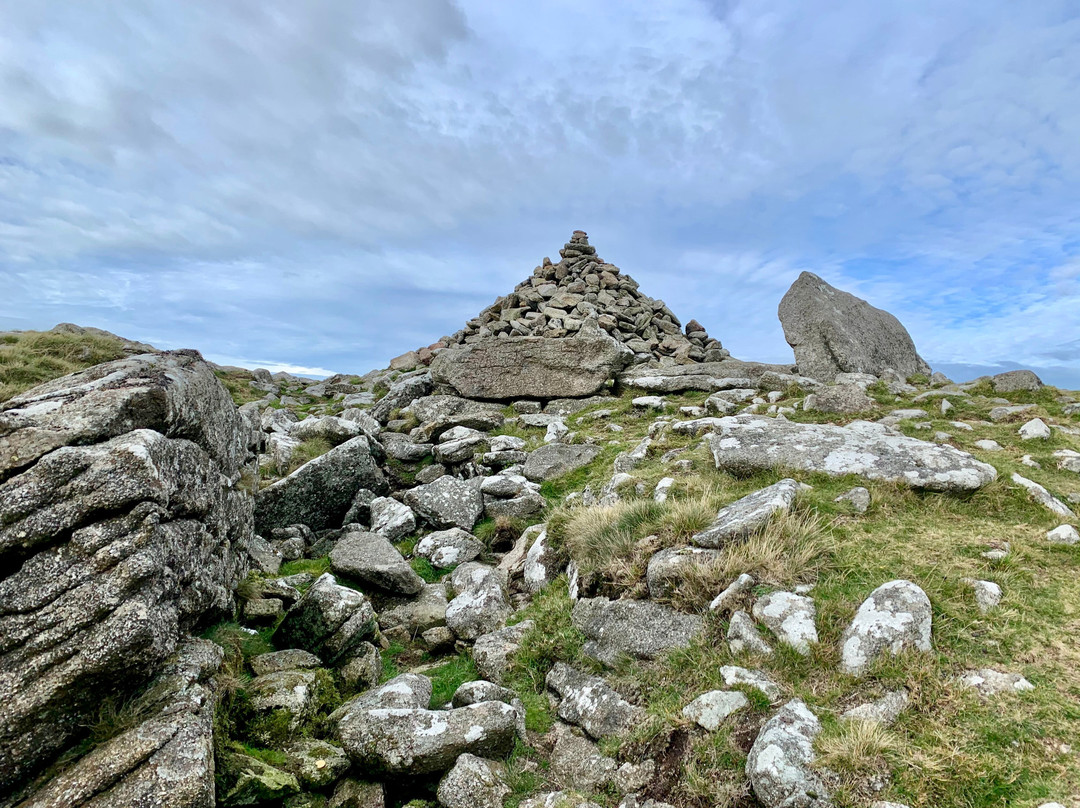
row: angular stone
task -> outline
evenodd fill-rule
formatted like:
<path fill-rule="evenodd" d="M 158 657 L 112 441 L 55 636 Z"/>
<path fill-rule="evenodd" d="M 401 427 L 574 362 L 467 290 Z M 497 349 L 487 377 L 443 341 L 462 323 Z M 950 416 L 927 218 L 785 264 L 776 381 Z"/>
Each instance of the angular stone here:
<path fill-rule="evenodd" d="M 782 299 L 778 311 L 786 340 L 793 349 L 800 373 L 825 382 L 832 381 L 838 373 L 867 373 L 879 376 L 888 368 L 906 378 L 914 374 L 930 374 L 931 368 L 917 353 L 910 335 L 896 317 L 830 285 L 812 273 L 803 272 Z"/>
<path fill-rule="evenodd" d="M 330 553 L 331 568 L 337 574 L 386 592 L 405 595 L 416 595 L 423 587 L 425 583 L 385 536 L 360 530 L 349 530 L 343 534 Z"/>
<path fill-rule="evenodd" d="M 1036 391 L 1044 385 L 1040 379 L 1032 370 L 1015 370 L 993 375 L 990 380 L 995 392 L 1004 393 L 1022 391 Z"/>
<path fill-rule="evenodd" d="M 338 783 L 332 795 L 327 803 L 327 808 L 385 808 L 385 796 L 382 784 L 359 781 L 351 778 L 346 778 Z M 311 808 L 320 808 L 316 805 Z"/>
<path fill-rule="evenodd" d="M 863 514 L 867 512 L 871 504 L 871 496 L 869 491 L 864 487 L 855 487 L 835 499 L 834 502 L 844 502 L 849 503 L 854 511 L 858 513 Z"/>
<path fill-rule="evenodd" d="M 1054 544 L 1059 544 L 1072 545 L 1080 543 L 1080 534 L 1075 527 L 1068 525 L 1062 525 L 1047 533 L 1047 542 Z"/>
<path fill-rule="evenodd" d="M 777 637 L 779 641 L 791 646 L 794 650 L 803 655 L 810 654 L 811 646 L 819 642 L 815 624 L 815 607 L 812 599 L 789 592 L 778 591 L 763 596 L 755 602 L 752 611 L 755 618 L 767 626 Z"/>
<path fill-rule="evenodd" d="M 878 587 L 859 608 L 853 621 L 843 635 L 841 641 L 841 671 L 852 676 L 862 676 L 879 656 L 885 653 L 896 655 L 907 649 L 929 652 L 931 648 L 932 611 L 929 599 L 920 587 L 909 581 L 895 580 Z"/>
<path fill-rule="evenodd" d="M 511 612 L 507 590 L 507 582 L 504 574 L 492 567 L 476 562 L 468 562 L 455 569 L 450 578 L 450 584 L 456 594 L 447 607 L 446 624 L 459 639 L 470 641 L 503 627 Z"/>
<path fill-rule="evenodd" d="M 542 447 L 530 453 L 522 473 L 527 479 L 538 482 L 557 478 L 589 464 L 598 457 L 602 450 L 597 446 L 583 444 L 577 445 L 554 443 Z"/>
<path fill-rule="evenodd" d="M 289 437 L 300 441 L 315 440 L 325 440 L 334 446 L 338 445 L 360 435 L 366 434 L 359 423 L 334 416 L 309 416 L 303 420 L 292 424 L 289 430 Z"/>
<path fill-rule="evenodd" d="M 716 731 L 728 717 L 749 706 L 749 701 L 743 693 L 735 691 L 714 690 L 701 695 L 689 704 L 682 710 L 682 714 L 708 731 Z"/>
<path fill-rule="evenodd" d="M 557 713 L 562 720 L 581 727 L 594 739 L 625 734 L 644 718 L 644 710 L 627 702 L 601 678 L 585 674 L 559 661 L 546 676 L 546 685 L 560 697 Z"/>
<path fill-rule="evenodd" d="M 412 534 L 416 529 L 416 521 L 415 516 L 410 508 L 394 499 L 387 497 L 380 497 L 373 500 L 370 505 L 371 531 L 385 537 L 392 542 L 398 541 Z"/>
<path fill-rule="evenodd" d="M 754 577 L 744 573 L 739 575 L 737 579 L 714 598 L 709 607 L 710 611 L 721 612 L 728 611 L 740 596 L 751 591 L 755 584 Z"/>
<path fill-rule="evenodd" d="M 485 759 L 466 753 L 460 756 L 447 774 L 440 780 L 437 791 L 437 797 L 440 805 L 444 808 L 502 808 L 504 798 L 512 791 L 505 781 L 505 766 L 498 762 Z"/>
<path fill-rule="evenodd" d="M 666 599 L 674 595 L 686 578 L 696 571 L 706 570 L 723 558 L 723 551 L 684 546 L 661 550 L 652 556 L 647 567 L 646 579 L 650 597 L 656 600 Z"/>
<path fill-rule="evenodd" d="M 783 513 L 790 510 L 800 490 L 800 484 L 791 479 L 784 479 L 766 488 L 748 495 L 721 509 L 712 524 L 704 530 L 692 536 L 691 541 L 700 547 L 722 548 L 731 543 L 744 540 L 762 530 L 777 513 Z"/>
<path fill-rule="evenodd" d="M 455 527 L 468 531 L 472 529 L 483 513 L 483 499 L 479 487 L 479 481 L 466 481 L 450 476 L 443 476 L 431 483 L 413 488 L 405 493 L 406 503 L 424 520 L 436 529 L 443 529 Z"/>
<path fill-rule="evenodd" d="M 964 686 L 978 690 L 984 697 L 1009 692 L 1022 692 L 1034 689 L 1034 685 L 1020 674 L 1003 672 L 992 669 L 979 669 L 965 672 L 960 678 L 960 683 Z"/>
<path fill-rule="evenodd" d="M 448 385 L 465 398 L 487 400 L 507 401 L 524 398 L 541 399 L 590 396 L 598 392 L 623 368 L 632 360 L 632 352 L 604 333 L 592 321 L 581 328 L 574 338 L 513 337 L 484 341 L 443 351 L 432 363 L 431 370 L 435 383 Z"/>
<path fill-rule="evenodd" d="M 445 626 L 448 603 L 445 584 L 440 582 L 433 584 L 425 584 L 417 595 L 405 597 L 384 599 L 377 619 L 381 630 L 387 631 L 397 626 L 404 626 L 412 637 L 439 626 Z"/>
<path fill-rule="evenodd" d="M 459 528 L 454 527 L 446 530 L 434 532 L 425 536 L 418 542 L 413 551 L 416 556 L 426 558 L 437 568 L 447 568 L 476 559 L 485 549 L 483 544 L 470 533 Z"/>
<path fill-rule="evenodd" d="M 322 661 L 315 655 L 299 649 L 286 649 L 255 656 L 250 661 L 251 668 L 257 677 L 280 671 L 290 670 L 311 669 L 322 667 Z"/>
<path fill-rule="evenodd" d="M 316 531 L 339 527 L 350 507 L 357 492 L 362 488 L 378 491 L 385 488 L 385 483 L 372 455 L 371 443 L 367 437 L 359 436 L 351 439 L 303 465 L 287 477 L 260 491 L 256 497 L 255 508 L 256 530 L 264 534 L 273 528 L 301 523 Z"/>
<path fill-rule="evenodd" d="M 1027 490 L 1031 499 L 1056 515 L 1068 518 L 1075 518 L 1074 512 L 1066 505 L 1054 496 L 1043 486 L 1014 472 L 1011 477 L 1013 482 Z"/>
<path fill-rule="evenodd" d="M 844 427 L 825 424 L 803 424 L 751 415 L 720 418 L 719 432 L 708 439 L 717 468 L 741 474 L 776 468 L 792 468 L 837 476 L 856 474 L 870 479 L 900 483 L 914 488 L 946 492 L 963 492 L 976 490 L 997 479 L 995 468 L 955 448 L 903 436 L 882 425 L 858 421 Z"/>
<path fill-rule="evenodd" d="M 527 620 L 478 637 L 473 648 L 473 659 L 481 676 L 496 684 L 501 684 L 509 668 L 510 657 L 519 650 L 522 639 L 526 633 L 534 628 L 534 621 Z"/>
<path fill-rule="evenodd" d="M 891 726 L 911 701 L 907 690 L 901 689 L 886 694 L 876 701 L 862 704 L 848 710 L 841 715 L 841 719 L 846 721 L 855 720 L 881 724 L 885 726 Z"/>
<path fill-rule="evenodd" d="M 613 667 L 623 655 L 638 659 L 653 659 L 671 650 L 688 647 L 690 642 L 704 633 L 704 622 L 701 617 L 680 612 L 666 606 L 646 601 L 617 600 L 611 601 L 604 598 L 580 599 L 573 608 L 572 622 L 587 638 L 584 648 L 586 654 Z"/>
<path fill-rule="evenodd" d="M 529 549 L 525 559 L 523 570 L 524 585 L 527 592 L 534 593 L 538 592 L 555 580 L 564 570 L 569 559 L 565 553 L 556 551 L 548 539 L 546 530 L 541 530 Z"/>
<path fill-rule="evenodd" d="M 773 653 L 772 649 L 761 635 L 750 615 L 743 611 L 736 611 L 731 616 L 726 637 L 730 649 L 733 654 L 750 653 L 765 655 L 769 655 Z"/>
<path fill-rule="evenodd" d="M 317 579 L 289 611 L 275 633 L 275 642 L 280 646 L 301 648 L 317 655 L 327 664 L 333 665 L 342 659 L 348 658 L 362 642 L 373 634 L 375 629 L 375 614 L 370 602 L 359 592 L 337 584 L 333 575 L 326 573 Z"/>
<path fill-rule="evenodd" d="M 736 666 L 724 666 L 719 670 L 726 687 L 731 688 L 738 685 L 748 686 L 758 690 L 775 703 L 780 697 L 782 692 L 779 686 L 765 674 L 760 671 L 748 669 Z"/>
<path fill-rule="evenodd" d="M 856 385 L 835 385 L 821 388 L 805 398 L 804 409 L 808 411 L 816 411 L 828 413 L 842 413 L 847 414 L 865 412 L 874 408 L 876 404 L 865 392 L 863 387 Z"/>

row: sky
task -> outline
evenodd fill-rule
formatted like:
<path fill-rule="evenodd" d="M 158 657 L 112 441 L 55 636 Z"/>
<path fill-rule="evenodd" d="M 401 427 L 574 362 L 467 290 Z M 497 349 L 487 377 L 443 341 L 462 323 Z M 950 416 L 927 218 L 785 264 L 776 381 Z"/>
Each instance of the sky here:
<path fill-rule="evenodd" d="M 951 0 L 868 3 L 863 0 L 486 0 L 242 0 L 0 1 L 0 329 L 43 329 L 64 321 L 103 328 L 162 348 L 195 347 L 216 362 L 320 374 L 384 368 L 392 357 L 453 332 L 558 251 L 574 229 L 585 229 L 601 254 L 686 320 L 696 318 L 739 359 L 791 362 L 775 308 L 803 269 L 898 315 L 931 365 L 970 377 L 1002 367 L 1034 366 L 1048 382 L 1080 389 L 1080 2 Z"/>

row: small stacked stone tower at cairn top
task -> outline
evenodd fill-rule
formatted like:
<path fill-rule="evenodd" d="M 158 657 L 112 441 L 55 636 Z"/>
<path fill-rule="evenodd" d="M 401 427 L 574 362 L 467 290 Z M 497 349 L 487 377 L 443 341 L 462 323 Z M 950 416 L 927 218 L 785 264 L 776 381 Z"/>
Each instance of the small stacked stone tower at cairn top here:
<path fill-rule="evenodd" d="M 518 284 L 512 293 L 501 297 L 449 338 L 449 344 L 471 344 L 490 338 L 532 336 L 555 338 L 574 337 L 587 319 L 594 318 L 602 329 L 631 349 L 639 363 L 656 360 L 661 365 L 690 364 L 706 361 L 720 361 L 730 356 L 718 340 L 711 338 L 700 324 L 692 319 L 683 329 L 680 321 L 664 302 L 642 294 L 636 281 L 599 257 L 584 231 L 576 230 L 560 252 L 561 260 L 554 265 L 548 257 L 535 268 L 531 277 Z"/>

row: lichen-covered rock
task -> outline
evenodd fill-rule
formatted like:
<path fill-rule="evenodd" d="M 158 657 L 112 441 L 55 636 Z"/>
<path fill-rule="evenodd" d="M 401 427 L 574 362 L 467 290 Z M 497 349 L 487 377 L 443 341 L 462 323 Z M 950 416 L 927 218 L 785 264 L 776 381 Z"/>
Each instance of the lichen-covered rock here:
<path fill-rule="evenodd" d="M 587 465 L 597 458 L 601 452 L 601 447 L 585 444 L 550 443 L 533 451 L 529 454 L 522 473 L 528 479 L 535 482 L 555 479 Z"/>
<path fill-rule="evenodd" d="M 100 745 L 18 804 L 24 808 L 79 808 L 83 806 L 145 806 L 166 805 L 181 808 L 207 808 L 214 804 L 215 782 L 213 724 L 216 699 L 212 677 L 222 663 L 222 649 L 209 641 L 190 639 L 183 642 L 146 691 L 152 700 L 143 707 L 144 721 Z"/>
<path fill-rule="evenodd" d="M 597 327 L 594 320 L 591 326 L 582 326 L 575 338 L 564 339 L 524 336 L 482 341 L 471 345 L 450 348 L 440 353 L 430 366 L 434 383 L 446 385 L 465 398 L 482 400 L 549 399 L 563 397 L 586 397 L 596 393 L 633 359 L 632 353 Z"/>
<path fill-rule="evenodd" d="M 362 593 L 337 584 L 333 574 L 327 573 L 316 580 L 299 601 L 290 608 L 275 634 L 275 642 L 280 646 L 299 648 L 312 652 L 331 665 L 350 656 L 375 631 L 375 613 L 369 601 Z"/>
<path fill-rule="evenodd" d="M 909 333 L 894 316 L 848 293 L 835 288 L 812 273 L 803 272 L 781 300 L 778 312 L 786 340 L 793 350 L 801 374 L 826 382 L 831 381 L 840 373 L 867 373 L 879 376 L 887 369 L 892 369 L 905 378 L 915 374 L 930 374 L 931 368 L 917 353 Z"/>
<path fill-rule="evenodd" d="M 584 648 L 586 654 L 613 667 L 623 656 L 639 659 L 652 659 L 670 650 L 686 647 L 704 632 L 704 622 L 701 617 L 680 612 L 666 606 L 648 601 L 617 600 L 611 601 L 604 598 L 580 599 L 573 608 L 572 622 L 587 638 Z"/>
<path fill-rule="evenodd" d="M 325 440 L 333 446 L 343 443 L 350 439 L 366 433 L 358 422 L 328 415 L 329 416 L 310 416 L 301 421 L 293 423 L 288 430 L 289 437 L 300 441 L 313 440 Z"/>
<path fill-rule="evenodd" d="M 450 584 L 455 593 L 446 610 L 446 624 L 457 637 L 464 640 L 475 640 L 504 626 L 511 612 L 505 574 L 495 568 L 475 562 L 469 562 L 456 568 L 450 577 Z"/>
<path fill-rule="evenodd" d="M 736 666 L 721 666 L 720 673 L 726 687 L 730 688 L 740 685 L 748 686 L 758 690 L 774 702 L 778 701 L 782 692 L 779 686 L 774 681 L 761 671 L 752 670 Z"/>
<path fill-rule="evenodd" d="M 440 582 L 433 584 L 424 584 L 420 592 L 413 596 L 382 599 L 378 619 L 379 627 L 384 631 L 403 625 L 412 637 L 438 626 L 445 626 L 448 601 L 445 583 Z"/>
<path fill-rule="evenodd" d="M 945 492 L 965 492 L 979 489 L 997 478 L 996 468 L 952 447 L 907 437 L 881 424 L 858 421 L 843 427 L 827 424 L 805 424 L 753 415 L 739 415 L 719 419 L 714 434 L 708 438 L 716 467 L 739 475 L 777 468 L 790 468 L 839 476 L 854 474 L 870 479 L 899 483 L 913 488 Z"/>
<path fill-rule="evenodd" d="M 504 798 L 509 794 L 511 790 L 505 779 L 505 765 L 466 753 L 461 755 L 440 781 L 437 790 L 437 798 L 442 808 L 502 808 Z"/>
<path fill-rule="evenodd" d="M 977 670 L 967 671 L 960 678 L 960 683 L 964 686 L 977 690 L 982 696 L 992 696 L 1010 692 L 1022 692 L 1034 689 L 1034 685 L 1020 674 L 999 671 L 987 668 Z"/>
<path fill-rule="evenodd" d="M 816 757 L 813 748 L 813 741 L 821 729 L 820 723 L 801 700 L 795 699 L 784 705 L 776 715 L 763 725 L 747 757 L 746 772 L 756 797 L 767 808 L 825 808 L 832 805 L 829 793 L 813 766 Z"/>
<path fill-rule="evenodd" d="M 385 482 L 373 456 L 370 439 L 365 436 L 357 436 L 335 447 L 328 452 L 306 463 L 288 476 L 261 490 L 256 497 L 255 510 L 256 530 L 265 534 L 274 528 L 301 523 L 316 531 L 340 527 L 359 489 L 369 489 L 377 492 L 385 489 Z"/>
<path fill-rule="evenodd" d="M 478 637 L 473 648 L 473 659 L 481 676 L 496 684 L 501 684 L 509 666 L 510 657 L 519 650 L 521 641 L 527 632 L 535 628 L 532 620 L 527 620 Z"/>
<path fill-rule="evenodd" d="M 330 553 L 331 568 L 337 574 L 389 593 L 405 595 L 415 595 L 423 589 L 424 581 L 414 570 L 385 536 L 367 531 L 351 529 L 343 534 Z"/>
<path fill-rule="evenodd" d="M 480 480 L 467 481 L 447 475 L 439 478 L 433 482 L 410 489 L 405 495 L 405 501 L 422 519 L 436 529 L 446 529 L 456 527 L 466 531 L 470 531 L 483 514 L 484 502 L 479 488 Z"/>
<path fill-rule="evenodd" d="M 273 733 L 269 732 L 261 719 L 282 714 L 287 715 L 289 731 L 294 732 L 312 716 L 317 705 L 318 685 L 318 671 L 310 669 L 277 671 L 259 676 L 252 680 L 245 689 L 250 695 L 250 706 L 255 716 L 251 723 L 250 734 L 255 741 L 264 745 L 272 745 L 276 739 Z"/>
<path fill-rule="evenodd" d="M 317 790 L 325 788 L 336 781 L 347 772 L 351 764 L 348 757 L 341 748 L 322 740 L 310 739 L 298 739 L 284 750 L 289 762 L 288 767 L 296 776 L 303 787 Z"/>
<path fill-rule="evenodd" d="M 804 409 L 808 411 L 849 414 L 865 412 L 875 407 L 875 401 L 868 396 L 862 386 L 851 384 L 840 384 L 821 388 L 807 396 L 804 402 Z"/>
<path fill-rule="evenodd" d="M 910 697 L 907 690 L 901 689 L 886 694 L 876 701 L 858 705 L 844 712 L 841 716 L 841 720 L 849 721 L 854 720 L 881 724 L 887 726 L 892 724 L 907 707 L 910 702 Z"/>
<path fill-rule="evenodd" d="M 415 516 L 410 508 L 397 500 L 387 497 L 380 497 L 373 500 L 370 505 L 371 532 L 385 536 L 390 542 L 398 541 L 412 534 L 416 529 L 416 520 Z"/>
<path fill-rule="evenodd" d="M 766 655 L 771 655 L 773 650 L 762 636 L 750 615 L 741 610 L 733 612 L 730 618 L 726 637 L 730 649 L 733 654 L 748 653 Z"/>
<path fill-rule="evenodd" d="M 712 523 L 704 530 L 691 537 L 691 541 L 700 547 L 713 548 L 723 548 L 729 543 L 744 540 L 763 529 L 776 514 L 790 511 L 800 490 L 799 483 L 791 479 L 784 479 L 772 485 L 746 496 L 722 508 Z"/>
<path fill-rule="evenodd" d="M 601 678 L 585 674 L 559 661 L 546 676 L 546 685 L 559 696 L 560 700 L 557 710 L 558 717 L 568 723 L 579 726 L 595 739 L 625 734 L 644 717 L 644 710 L 626 701 Z"/>
<path fill-rule="evenodd" d="M 854 619 L 841 638 L 841 670 L 850 675 L 861 676 L 879 656 L 885 653 L 895 655 L 909 649 L 927 652 L 931 650 L 932 611 L 930 601 L 922 589 L 910 581 L 895 580 L 878 587 L 859 608 Z"/>
<path fill-rule="evenodd" d="M 299 783 L 295 775 L 277 768 L 254 757 L 237 752 L 230 752 L 224 756 L 223 762 L 225 779 L 231 784 L 224 794 L 219 795 L 219 804 L 226 806 L 247 806 L 278 802 L 288 796 L 298 794 L 300 790 Z M 214 805 L 212 801 L 203 804 L 207 806 Z"/>
<path fill-rule="evenodd" d="M 484 550 L 484 545 L 469 532 L 457 527 L 434 532 L 425 536 L 418 542 L 413 551 L 416 556 L 426 558 L 436 567 L 445 568 L 475 560 Z"/>
<path fill-rule="evenodd" d="M 526 591 L 532 593 L 538 592 L 555 580 L 565 569 L 568 559 L 565 553 L 557 550 L 548 538 L 547 530 L 542 530 L 529 549 L 525 559 L 523 571 L 524 585 Z"/>
<path fill-rule="evenodd" d="M 1021 369 L 1000 373 L 991 377 L 990 382 L 996 392 L 1000 393 L 1024 391 L 1038 391 L 1043 385 L 1042 381 L 1033 371 Z"/>
<path fill-rule="evenodd" d="M 659 600 L 669 598 L 676 592 L 687 577 L 697 571 L 708 568 L 719 561 L 723 555 L 723 551 L 696 547 L 683 546 L 664 549 L 654 554 L 651 558 L 647 567 L 646 579 L 650 597 Z"/>
<path fill-rule="evenodd" d="M 743 693 L 736 691 L 715 690 L 703 694 L 695 699 L 682 710 L 682 714 L 705 729 L 711 731 L 716 731 L 728 717 L 749 706 L 749 701 Z"/>
<path fill-rule="evenodd" d="M 450 710 L 426 710 L 431 694 L 431 682 L 422 677 L 405 673 L 379 688 L 352 699 L 332 714 L 329 720 L 334 724 L 336 736 L 355 764 L 367 771 L 386 774 L 424 774 L 448 770 L 461 754 L 468 753 L 483 757 L 504 757 L 512 749 L 517 733 L 518 712 L 513 707 L 500 701 L 490 701 Z"/>
<path fill-rule="evenodd" d="M 322 661 L 315 655 L 299 649 L 287 649 L 255 656 L 250 661 L 251 668 L 257 677 L 280 671 L 310 669 L 322 667 Z"/>
<path fill-rule="evenodd" d="M 182 351 L 122 359 L 44 384 L 0 405 L 0 561 L 5 571 L 0 590 L 0 732 L 0 791 L 9 791 L 46 763 L 89 723 L 105 699 L 123 699 L 136 693 L 172 654 L 183 632 L 232 612 L 234 586 L 246 575 L 252 524 L 250 497 L 236 487 L 247 450 L 246 429 L 227 392 L 196 353 Z"/>
<path fill-rule="evenodd" d="M 394 410 L 399 410 L 411 404 L 416 400 L 431 393 L 432 387 L 432 382 L 430 374 L 426 372 L 420 374 L 408 376 L 398 380 L 391 385 L 388 391 L 370 410 L 370 416 L 377 420 L 380 424 L 386 424 Z"/>
<path fill-rule="evenodd" d="M 361 781 L 351 778 L 345 778 L 338 783 L 326 805 L 326 808 L 385 808 L 385 795 L 382 783 Z"/>
<path fill-rule="evenodd" d="M 811 598 L 788 592 L 778 591 L 763 596 L 755 602 L 752 611 L 754 617 L 772 631 L 780 641 L 790 646 L 804 656 L 810 653 L 811 646 L 819 642 L 815 622 L 816 611 L 814 603 Z"/>

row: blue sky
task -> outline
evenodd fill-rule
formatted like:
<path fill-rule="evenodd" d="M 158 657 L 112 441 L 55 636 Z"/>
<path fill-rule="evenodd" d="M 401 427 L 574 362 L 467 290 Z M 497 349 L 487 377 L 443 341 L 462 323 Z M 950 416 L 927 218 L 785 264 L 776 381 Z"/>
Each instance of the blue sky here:
<path fill-rule="evenodd" d="M 0 5 L 0 328 L 47 328 L 62 320 L 97 326 L 164 347 L 196 346 L 213 360 L 241 364 L 362 372 L 454 330 L 556 252 L 574 228 L 586 229 L 602 257 L 620 266 L 685 320 L 694 317 L 739 358 L 790 362 L 775 309 L 785 290 L 804 268 L 898 315 L 930 363 L 973 375 L 981 367 L 1012 363 L 1039 368 L 1048 381 L 1080 388 L 1080 5 L 1074 2 L 787 2 L 730 0 L 487 2 L 440 0 L 236 0 L 231 3 L 39 0 Z"/>

